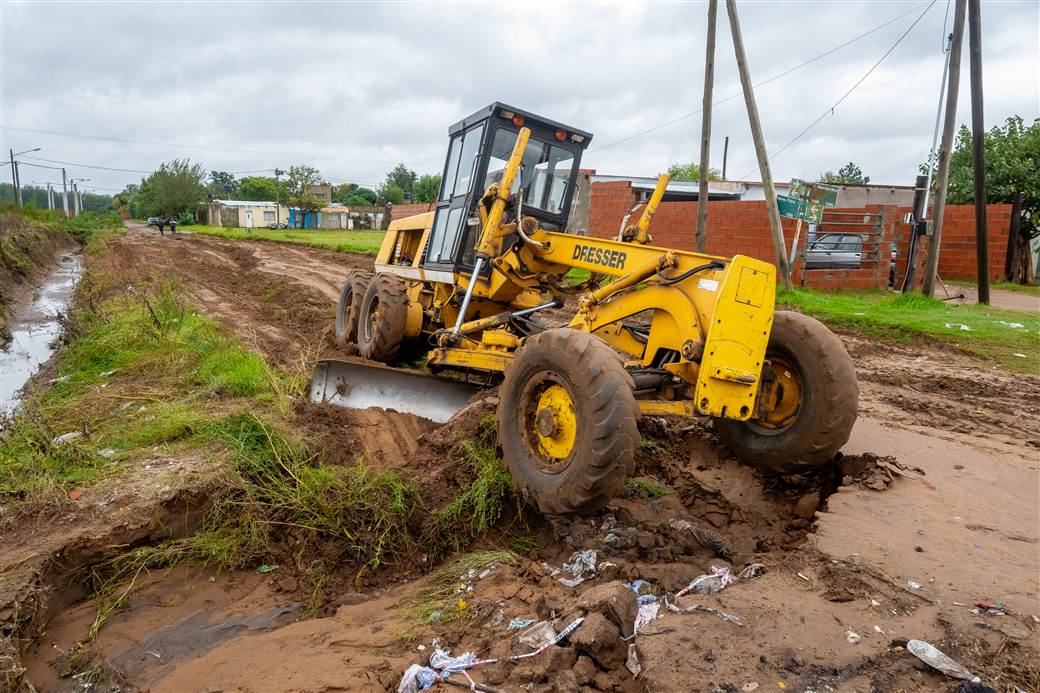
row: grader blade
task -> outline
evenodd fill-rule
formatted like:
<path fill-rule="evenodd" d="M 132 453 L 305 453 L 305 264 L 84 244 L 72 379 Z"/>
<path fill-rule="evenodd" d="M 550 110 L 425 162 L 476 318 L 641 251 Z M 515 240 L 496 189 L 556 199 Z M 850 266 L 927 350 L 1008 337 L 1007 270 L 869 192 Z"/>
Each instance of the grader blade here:
<path fill-rule="evenodd" d="M 310 401 L 317 403 L 324 403 L 349 408 L 360 409 L 372 407 L 414 414 L 438 423 L 444 423 L 463 408 L 475 391 L 471 386 L 461 382 L 412 371 L 375 364 L 330 359 L 319 361 L 316 365 L 310 389 Z"/>

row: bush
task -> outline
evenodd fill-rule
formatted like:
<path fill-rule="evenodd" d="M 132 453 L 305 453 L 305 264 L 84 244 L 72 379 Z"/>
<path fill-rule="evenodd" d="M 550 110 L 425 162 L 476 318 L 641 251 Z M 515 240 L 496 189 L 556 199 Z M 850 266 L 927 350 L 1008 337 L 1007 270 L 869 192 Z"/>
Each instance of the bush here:
<path fill-rule="evenodd" d="M 183 212 L 178 215 L 177 219 L 177 223 L 183 226 L 190 225 L 195 223 L 195 216 L 190 212 Z"/>

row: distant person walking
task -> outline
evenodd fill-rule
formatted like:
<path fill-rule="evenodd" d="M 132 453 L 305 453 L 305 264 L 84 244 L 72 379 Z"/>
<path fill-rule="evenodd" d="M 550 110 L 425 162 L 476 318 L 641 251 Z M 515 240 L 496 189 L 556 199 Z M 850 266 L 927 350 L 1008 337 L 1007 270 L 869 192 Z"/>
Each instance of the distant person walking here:
<path fill-rule="evenodd" d="M 171 218 L 168 222 L 170 227 L 171 233 L 171 235 L 175 235 L 176 233 L 177 220 Z"/>
<path fill-rule="evenodd" d="M 158 218 L 157 225 L 161 236 L 164 236 L 166 221 L 162 218 Z"/>

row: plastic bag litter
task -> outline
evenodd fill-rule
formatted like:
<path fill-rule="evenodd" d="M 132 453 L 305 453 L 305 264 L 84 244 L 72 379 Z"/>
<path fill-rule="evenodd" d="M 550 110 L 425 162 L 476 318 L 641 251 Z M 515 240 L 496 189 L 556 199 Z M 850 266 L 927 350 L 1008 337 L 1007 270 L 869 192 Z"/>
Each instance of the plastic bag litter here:
<path fill-rule="evenodd" d="M 397 689 L 398 693 L 416 693 L 428 690 L 436 683 L 438 676 L 433 669 L 416 664 L 412 664 L 404 673 Z"/>
<path fill-rule="evenodd" d="M 521 629 L 525 628 L 535 623 L 535 619 L 514 618 L 510 620 L 508 626 L 508 630 L 512 630 Z"/>
<path fill-rule="evenodd" d="M 678 597 L 691 592 L 696 594 L 707 595 L 713 594 L 723 590 L 728 585 L 733 583 L 738 579 L 731 572 L 728 567 L 713 566 L 710 566 L 710 573 L 703 575 L 697 577 L 685 588 L 675 595 Z"/>
<path fill-rule="evenodd" d="M 918 640 L 908 640 L 906 650 L 925 663 L 948 676 L 959 679 L 977 682 L 981 680 L 972 674 L 969 670 L 927 642 Z"/>
<path fill-rule="evenodd" d="M 751 563 L 744 568 L 739 574 L 740 579 L 751 579 L 759 576 L 767 572 L 764 564 L 760 563 Z"/>
<path fill-rule="evenodd" d="M 537 648 L 548 642 L 555 640 L 557 636 L 556 632 L 553 627 L 551 621 L 541 621 L 520 635 L 518 639 L 520 643 L 528 646 L 532 648 Z"/>
<path fill-rule="evenodd" d="M 623 586 L 631 590 L 638 595 L 643 588 L 649 585 L 645 580 L 637 579 L 630 583 L 623 583 Z"/>
<path fill-rule="evenodd" d="M 628 648 L 628 652 L 625 664 L 626 668 L 632 673 L 633 677 L 638 677 L 641 672 L 641 665 L 638 658 L 635 644 L 631 643 Z"/>
<path fill-rule="evenodd" d="M 562 571 L 571 574 L 574 578 L 560 578 L 559 582 L 568 587 L 574 587 L 584 581 L 585 577 L 595 575 L 597 563 L 597 551 L 594 549 L 585 549 L 587 550 L 577 551 L 571 555 L 570 559 L 562 565 Z"/>
<path fill-rule="evenodd" d="M 661 606 L 653 595 L 644 595 L 637 598 L 638 609 L 633 631 L 633 635 L 638 634 L 641 628 L 657 618 Z"/>
<path fill-rule="evenodd" d="M 430 658 L 430 667 L 445 673 L 449 673 L 461 672 L 477 661 L 476 655 L 470 652 L 466 652 L 459 656 L 453 657 L 447 652 L 439 648 L 437 648 Z"/>

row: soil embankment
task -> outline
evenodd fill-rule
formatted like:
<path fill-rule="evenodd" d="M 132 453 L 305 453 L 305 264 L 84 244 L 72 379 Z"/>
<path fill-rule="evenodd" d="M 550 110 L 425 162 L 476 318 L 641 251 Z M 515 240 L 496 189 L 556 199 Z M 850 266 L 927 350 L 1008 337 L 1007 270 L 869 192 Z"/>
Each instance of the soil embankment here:
<path fill-rule="evenodd" d="M 1040 378 L 993 371 L 964 356 L 845 337 L 860 374 L 861 416 L 842 460 L 825 474 L 777 478 L 738 464 L 720 447 L 709 424 L 657 419 L 644 422 L 637 476 L 624 495 L 591 517 L 553 523 L 527 510 L 493 520 L 490 530 L 457 538 L 462 555 L 430 556 L 417 552 L 387 569 L 368 573 L 349 566 L 317 585 L 301 560 L 337 559 L 305 552 L 300 532 L 288 531 L 275 561 L 228 573 L 187 565 L 139 571 L 120 610 L 95 629 L 100 605 L 77 588 L 75 577 L 120 544 L 138 546 L 195 530 L 197 519 L 206 460 L 168 457 L 85 494 L 53 516 L 9 528 L 0 539 L 0 586 L 29 571 L 53 593 L 37 607 L 28 599 L 18 602 L 38 620 L 21 655 L 28 679 L 41 691 L 79 691 L 84 681 L 125 690 L 394 691 L 409 664 L 426 662 L 435 645 L 502 661 L 473 669 L 473 679 L 505 691 L 957 690 L 957 684 L 912 658 L 899 644 L 905 637 L 930 641 L 999 690 L 1040 689 L 1040 614 L 1037 610 L 1040 539 L 1037 514 Z M 371 259 L 309 248 L 185 236 L 161 238 L 151 229 L 133 227 L 99 259 L 109 271 L 135 283 L 157 275 L 179 281 L 194 305 L 284 369 L 301 369 L 332 348 L 328 335 L 341 276 L 351 268 L 371 266 Z M 407 469 L 431 508 L 441 508 L 464 483 L 464 472 L 450 461 L 452 450 L 474 438 L 496 402 L 491 394 L 443 428 L 390 411 L 346 412 L 301 405 L 294 410 L 296 426 L 323 459 L 346 465 L 367 449 L 379 467 Z M 657 598 L 674 594 L 715 565 L 737 571 L 759 563 L 764 574 L 739 580 L 714 594 L 674 598 L 632 639 L 636 595 L 623 583 L 641 579 Z M 513 664 L 503 658 L 530 651 L 508 627 L 512 619 L 556 619 L 557 630 L 581 615 L 587 619 L 562 646 Z M 594 573 L 570 587 L 554 572 L 578 552 L 595 550 Z M 999 615 L 976 607 L 979 603 L 999 605 Z"/>
<path fill-rule="evenodd" d="M 5 348 L 11 337 L 9 322 L 10 312 L 16 305 L 27 300 L 35 283 L 49 270 L 53 268 L 61 256 L 75 248 L 72 238 L 65 233 L 17 213 L 0 213 L 0 348 Z"/>

